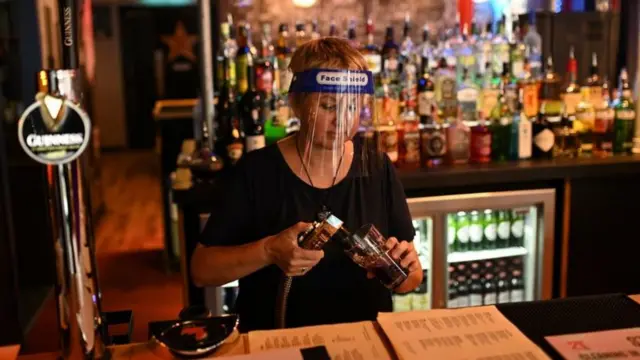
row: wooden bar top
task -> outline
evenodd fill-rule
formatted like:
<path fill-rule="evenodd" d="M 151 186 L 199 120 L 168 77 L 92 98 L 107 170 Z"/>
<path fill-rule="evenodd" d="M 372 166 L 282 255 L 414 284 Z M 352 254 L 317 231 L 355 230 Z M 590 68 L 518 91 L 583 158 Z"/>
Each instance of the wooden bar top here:
<path fill-rule="evenodd" d="M 113 359 L 142 360 L 164 360 L 177 359 L 169 351 L 154 341 L 154 339 L 144 343 L 137 343 L 126 345 L 113 346 L 109 348 Z M 248 338 L 246 334 L 240 334 L 236 332 L 229 341 L 207 358 L 217 358 L 225 356 L 240 355 L 248 353 Z M 45 354 L 38 354 L 19 356 L 18 359 L 23 360 L 56 360 L 57 353 L 47 353 Z M 0 347 L 0 359 L 15 359 L 19 346 Z M 640 304 L 640 294 L 628 295 L 631 299 Z"/>

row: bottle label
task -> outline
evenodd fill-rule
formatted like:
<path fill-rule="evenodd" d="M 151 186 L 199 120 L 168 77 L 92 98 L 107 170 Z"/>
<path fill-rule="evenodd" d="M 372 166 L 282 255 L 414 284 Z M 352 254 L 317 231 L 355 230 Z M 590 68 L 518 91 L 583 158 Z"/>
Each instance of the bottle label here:
<path fill-rule="evenodd" d="M 522 116 L 518 124 L 518 153 L 519 159 L 529 159 L 532 155 L 532 123 L 526 118 Z"/>
<path fill-rule="evenodd" d="M 476 89 L 470 88 L 465 88 L 460 90 L 459 90 L 457 94 L 457 100 L 462 103 L 472 103 L 476 104 L 477 100 L 478 92 Z"/>
<path fill-rule="evenodd" d="M 511 291 L 510 298 L 511 302 L 523 302 L 524 300 L 524 290 L 522 289 L 515 289 Z"/>
<path fill-rule="evenodd" d="M 613 121 L 615 116 L 614 114 L 614 110 L 610 108 L 604 108 L 606 109 L 601 109 L 596 112 L 596 116 L 594 124 L 594 132 L 599 133 L 605 133 L 611 130 L 613 125 Z"/>
<path fill-rule="evenodd" d="M 512 120 L 510 117 L 501 117 L 499 120 L 499 124 L 502 126 L 508 126 Z"/>
<path fill-rule="evenodd" d="M 246 140 L 247 152 L 248 152 L 259 149 L 265 147 L 265 136 L 263 135 L 256 135 L 254 136 L 247 136 Z"/>
<path fill-rule="evenodd" d="M 446 141 L 445 137 L 443 133 L 439 131 L 430 132 L 422 132 L 422 141 L 423 149 L 425 153 L 428 157 L 439 157 L 444 155 L 446 151 Z"/>
<path fill-rule="evenodd" d="M 385 130 L 380 132 L 381 143 L 383 148 L 382 150 L 388 155 L 392 163 L 395 163 L 398 159 L 398 135 L 396 130 Z"/>
<path fill-rule="evenodd" d="M 566 112 L 569 114 L 575 114 L 576 112 L 577 105 L 580 103 L 581 99 L 581 95 L 578 93 L 565 93 L 561 95 L 561 96 L 564 103 Z"/>
<path fill-rule="evenodd" d="M 278 57 L 277 61 L 278 65 L 279 73 L 280 77 L 279 82 L 279 89 L 281 94 L 284 94 L 288 93 L 290 85 L 292 78 L 292 72 L 288 69 L 291 59 L 289 55 L 284 57 Z"/>
<path fill-rule="evenodd" d="M 582 127 L 581 132 L 585 132 L 589 130 L 593 129 L 595 121 L 595 113 L 594 111 L 586 110 L 587 111 L 582 111 L 577 113 L 576 118 L 577 121 L 581 123 Z"/>
<path fill-rule="evenodd" d="M 403 138 L 405 154 L 404 155 L 404 159 L 405 163 L 420 163 L 420 136 L 418 132 L 412 131 L 410 132 L 406 131 Z"/>
<path fill-rule="evenodd" d="M 381 71 L 381 61 L 382 63 L 381 56 L 378 54 L 368 54 L 364 55 L 365 60 L 366 60 L 369 71 L 371 71 L 373 75 L 379 74 Z"/>
<path fill-rule="evenodd" d="M 482 295 L 480 294 L 470 294 L 470 306 L 481 306 L 482 304 Z"/>
<path fill-rule="evenodd" d="M 435 94 L 433 91 L 424 91 L 419 93 L 418 98 L 418 114 L 422 116 L 426 116 L 431 115 L 434 102 Z"/>
<path fill-rule="evenodd" d="M 635 120 L 635 110 L 623 109 L 615 111 L 615 118 L 619 120 Z"/>
<path fill-rule="evenodd" d="M 384 69 L 385 71 L 389 72 L 391 77 L 393 78 L 398 74 L 393 74 L 397 72 L 399 63 L 398 58 L 394 56 L 390 56 L 385 58 Z"/>
<path fill-rule="evenodd" d="M 244 148 L 243 144 L 238 142 L 230 143 L 227 147 L 227 152 L 230 160 L 232 164 L 235 164 L 241 157 L 243 152 L 243 148 Z"/>
<path fill-rule="evenodd" d="M 496 304 L 496 294 L 494 293 L 489 293 L 484 295 L 484 299 L 483 304 L 486 305 L 491 305 Z"/>
<path fill-rule="evenodd" d="M 458 307 L 468 307 L 470 303 L 469 298 L 469 296 L 459 296 L 458 299 Z"/>
<path fill-rule="evenodd" d="M 484 230 L 484 234 L 487 240 L 490 241 L 495 241 L 497 237 L 496 225 L 495 223 L 491 223 L 487 225 L 486 225 Z"/>
<path fill-rule="evenodd" d="M 235 61 L 228 61 L 227 69 L 228 73 L 228 78 L 229 86 L 233 88 L 234 87 L 236 86 L 236 65 Z"/>
<path fill-rule="evenodd" d="M 512 72 L 514 76 L 518 79 L 520 79 L 523 77 L 524 69 L 524 63 L 523 59 L 517 59 L 512 62 Z"/>
<path fill-rule="evenodd" d="M 239 95 L 243 94 L 247 91 L 248 87 L 248 72 L 247 63 L 248 65 L 247 55 L 242 55 L 237 57 L 237 88 Z"/>
<path fill-rule="evenodd" d="M 468 226 L 461 226 L 457 231 L 457 239 L 462 243 L 468 243 L 469 239 L 469 230 Z"/>
<path fill-rule="evenodd" d="M 509 239 L 510 229 L 509 223 L 505 221 L 506 222 L 503 222 L 499 223 L 497 230 L 498 237 L 501 239 Z"/>
<path fill-rule="evenodd" d="M 492 110 L 495 106 L 497 104 L 499 91 L 496 89 L 484 89 L 482 93 L 482 108 L 483 116 L 488 117 Z"/>
<path fill-rule="evenodd" d="M 516 220 L 512 223 L 511 227 L 511 231 L 516 238 L 520 238 L 523 236 L 524 226 L 524 221 L 522 220 Z"/>
<path fill-rule="evenodd" d="M 441 100 L 447 104 L 444 104 L 449 106 L 452 105 L 452 102 L 455 103 L 456 97 L 455 89 L 456 87 L 455 79 L 448 77 L 444 77 L 440 79 Z"/>
<path fill-rule="evenodd" d="M 470 241 L 474 243 L 478 243 L 482 241 L 482 233 L 483 235 L 482 226 L 479 224 L 473 224 L 469 226 L 469 235 Z"/>
<path fill-rule="evenodd" d="M 603 102 L 604 101 L 603 96 L 603 92 L 602 87 L 598 86 L 592 86 L 589 91 L 589 100 L 592 105 L 596 106 L 600 106 Z"/>
<path fill-rule="evenodd" d="M 283 106 L 279 106 L 275 115 L 273 125 L 277 127 L 285 127 L 287 124 L 289 120 L 290 114 L 290 110 L 288 106 L 284 105 Z"/>
<path fill-rule="evenodd" d="M 469 154 L 470 146 L 469 132 L 464 129 L 457 126 L 450 126 L 448 139 L 451 140 L 449 144 L 451 148 L 451 155 L 453 159 L 461 159 L 468 158 Z"/>
<path fill-rule="evenodd" d="M 509 292 L 505 290 L 498 293 L 498 303 L 502 304 L 505 303 L 509 303 Z"/>
<path fill-rule="evenodd" d="M 534 143 L 541 151 L 546 152 L 550 151 L 554 147 L 555 138 L 553 132 L 549 129 L 544 129 L 535 136 Z"/>
<path fill-rule="evenodd" d="M 536 84 L 528 84 L 524 86 L 523 93 L 523 102 L 524 112 L 527 117 L 532 117 L 538 115 L 540 105 L 539 102 L 538 88 Z"/>
<path fill-rule="evenodd" d="M 475 136 L 472 136 L 472 140 L 471 145 L 475 153 L 481 156 L 490 156 L 491 152 L 491 142 L 492 138 L 490 133 L 485 133 L 483 134 L 475 134 Z"/>
<path fill-rule="evenodd" d="M 269 69 L 265 67 L 261 66 L 256 68 L 256 88 L 261 91 L 268 95 L 272 94 L 273 86 L 273 72 Z"/>

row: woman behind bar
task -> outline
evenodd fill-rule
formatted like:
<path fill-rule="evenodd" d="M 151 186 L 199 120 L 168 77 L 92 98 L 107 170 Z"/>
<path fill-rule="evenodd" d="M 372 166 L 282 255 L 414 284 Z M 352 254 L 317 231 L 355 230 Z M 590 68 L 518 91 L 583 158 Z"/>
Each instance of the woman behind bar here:
<path fill-rule="evenodd" d="M 219 286 L 239 279 L 240 288 L 236 306 L 242 331 L 276 328 L 276 303 L 283 276 L 294 276 L 286 308 L 286 326 L 291 327 L 370 320 L 374 320 L 379 312 L 392 312 L 392 294 L 375 277 L 354 263 L 335 241 L 330 241 L 322 251 L 304 250 L 297 245 L 297 236 L 329 211 L 342 220 L 348 230 L 354 231 L 366 224 L 373 223 L 388 240 L 389 253 L 409 271 L 409 277 L 393 290 L 402 294 L 413 290 L 423 281 L 422 269 L 412 242 L 414 230 L 402 186 L 387 155 L 381 154 L 379 160 L 355 137 L 359 124 L 359 110 L 366 95 L 359 93 L 359 85 L 337 86 L 329 93 L 321 74 L 345 76 L 368 76 L 366 59 L 346 41 L 335 37 L 310 41 L 299 47 L 292 56 L 290 68 L 294 75 L 289 94 L 290 107 L 301 121 L 301 131 L 270 146 L 249 153 L 237 164 L 229 181 L 223 189 L 224 197 L 209 220 L 191 261 L 192 279 L 197 286 Z M 347 93 L 339 93 L 340 89 L 348 89 Z"/>

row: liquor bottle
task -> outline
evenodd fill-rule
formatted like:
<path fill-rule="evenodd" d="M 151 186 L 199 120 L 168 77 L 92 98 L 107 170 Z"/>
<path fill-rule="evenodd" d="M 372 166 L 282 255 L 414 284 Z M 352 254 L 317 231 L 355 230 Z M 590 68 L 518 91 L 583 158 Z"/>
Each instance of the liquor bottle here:
<path fill-rule="evenodd" d="M 623 68 L 620 75 L 620 99 L 615 108 L 613 152 L 618 154 L 621 153 L 630 153 L 633 145 L 634 127 L 635 117 L 636 119 L 635 107 L 632 96 L 632 92 L 628 82 L 627 70 Z"/>
<path fill-rule="evenodd" d="M 447 236 L 448 250 L 449 254 L 457 251 L 458 244 L 456 241 L 456 231 L 457 227 L 456 216 L 453 214 L 447 214 Z"/>
<path fill-rule="evenodd" d="M 368 18 L 366 26 L 366 33 L 367 39 L 365 44 L 360 50 L 364 57 L 367 62 L 368 68 L 372 73 L 376 85 L 379 85 L 382 60 L 380 50 L 374 41 L 374 27 L 372 19 Z"/>
<path fill-rule="evenodd" d="M 540 53 L 542 49 L 542 40 L 541 35 L 537 32 L 536 25 L 536 18 L 535 13 L 533 10 L 529 15 L 529 21 L 527 34 L 524 36 L 523 41 L 525 47 L 530 49 L 529 54 L 529 63 L 532 75 L 535 79 L 542 75 L 542 58 Z"/>
<path fill-rule="evenodd" d="M 554 145 L 553 156 L 558 157 L 573 158 L 579 156 L 580 144 L 578 134 L 576 130 L 574 116 L 570 116 L 565 112 L 561 118 L 561 121 L 558 125 L 552 126 L 555 141 Z"/>
<path fill-rule="evenodd" d="M 304 22 L 300 21 L 297 21 L 295 25 L 295 44 L 296 48 L 297 48 L 304 44 L 307 40 L 307 36 L 306 34 Z"/>
<path fill-rule="evenodd" d="M 492 135 L 490 130 L 486 123 L 486 119 L 482 118 L 471 128 L 470 153 L 470 161 L 474 163 L 488 163 L 491 159 L 491 147 Z"/>
<path fill-rule="evenodd" d="M 245 151 L 245 145 L 244 134 L 241 123 L 234 106 L 231 106 L 226 117 L 228 124 L 225 128 L 229 131 L 224 136 L 224 143 L 226 151 L 223 156 L 228 164 L 235 165 L 241 158 Z"/>
<path fill-rule="evenodd" d="M 381 51 L 382 59 L 382 76 L 388 79 L 390 83 L 394 86 L 398 85 L 400 75 L 399 72 L 400 68 L 399 53 L 399 46 L 394 40 L 394 32 L 392 26 L 388 26 L 386 29 L 385 40 Z"/>
<path fill-rule="evenodd" d="M 312 20 L 312 25 L 311 40 L 316 40 L 321 38 L 321 36 L 318 29 L 318 23 L 316 19 Z"/>
<path fill-rule="evenodd" d="M 463 121 L 477 121 L 477 107 L 479 91 L 472 78 L 470 77 L 468 68 L 463 68 L 462 73 L 461 82 L 457 92 L 457 100 L 461 110 Z"/>
<path fill-rule="evenodd" d="M 507 274 L 505 271 L 501 271 L 498 275 L 497 290 L 497 303 L 500 304 L 509 303 L 510 301 L 509 281 L 508 280 Z"/>
<path fill-rule="evenodd" d="M 249 28 L 245 25 L 240 25 L 238 28 L 238 37 L 237 41 L 238 47 L 236 61 L 237 96 L 241 96 L 248 90 L 248 75 L 247 71 L 249 66 L 248 62 L 253 61 L 252 56 L 251 49 L 248 42 L 249 32 Z M 252 64 L 250 68 L 254 68 Z"/>
<path fill-rule="evenodd" d="M 523 211 L 514 210 L 512 215 L 510 243 L 510 246 L 515 247 L 524 247 L 524 225 L 525 215 Z"/>
<path fill-rule="evenodd" d="M 483 224 L 483 239 L 484 245 L 486 249 L 495 249 L 497 246 L 497 227 L 498 223 L 493 211 L 491 209 L 487 209 L 484 211 Z"/>
<path fill-rule="evenodd" d="M 433 117 L 433 110 L 436 105 L 435 102 L 435 84 L 432 78 L 428 63 L 428 59 L 424 58 L 421 60 L 422 65 L 421 76 L 418 81 L 417 88 L 418 96 L 418 113 L 421 123 L 426 123 L 427 117 Z"/>
<path fill-rule="evenodd" d="M 577 106 L 581 100 L 580 88 L 577 83 L 577 61 L 575 57 L 573 45 L 570 49 L 569 59 L 567 65 L 567 79 L 561 95 L 565 110 L 568 115 L 572 117 L 575 116 Z"/>
<path fill-rule="evenodd" d="M 468 29 L 468 25 L 464 23 L 462 35 L 461 43 L 457 51 L 456 70 L 456 74 L 458 82 L 464 82 L 463 77 L 466 75 L 470 79 L 475 79 L 477 66 L 476 65 L 476 55 L 474 52 L 473 44 L 471 42 Z"/>
<path fill-rule="evenodd" d="M 499 86 L 494 85 L 493 77 L 493 73 L 491 63 L 485 63 L 485 71 L 483 77 L 483 81 L 480 99 L 480 103 L 478 108 L 481 112 L 480 117 L 485 119 L 490 118 L 492 111 L 498 102 L 498 100 L 500 93 Z"/>
<path fill-rule="evenodd" d="M 524 89 L 519 89 L 519 108 L 517 120 L 514 124 L 514 126 L 517 130 L 517 159 L 523 160 L 531 158 L 532 154 L 532 123 L 529 119 L 524 110 Z"/>
<path fill-rule="evenodd" d="M 512 119 L 513 115 L 509 106 L 506 91 L 506 85 L 503 81 L 500 86 L 500 93 L 498 102 L 492 111 L 491 116 L 491 122 L 490 129 L 492 134 L 491 147 L 491 154 L 493 160 L 500 161 L 504 161 L 508 159 L 511 135 Z"/>
<path fill-rule="evenodd" d="M 415 52 L 416 59 L 418 62 L 417 66 L 421 71 L 421 73 L 424 73 L 424 69 L 429 70 L 431 69 L 432 53 L 433 50 L 430 41 L 430 35 L 428 26 L 424 25 L 422 32 L 422 42 L 418 47 Z M 419 78 L 421 74 L 418 74 L 418 78 Z"/>
<path fill-rule="evenodd" d="M 420 135 L 421 145 L 421 161 L 423 165 L 428 168 L 436 167 L 443 164 L 447 149 L 447 143 L 445 130 L 443 126 L 434 121 L 433 116 L 423 117 L 421 115 Z"/>
<path fill-rule="evenodd" d="M 512 76 L 511 77 L 510 64 L 504 62 L 501 77 L 500 75 L 499 86 L 503 86 L 504 90 L 504 95 L 506 99 L 507 104 L 511 112 L 511 113 L 515 113 L 518 99 L 517 87 Z"/>
<path fill-rule="evenodd" d="M 456 232 L 456 236 L 455 241 L 457 244 L 457 250 L 461 252 L 469 251 L 469 218 L 467 213 L 463 211 L 459 211 L 456 216 L 456 225 L 457 223 Z"/>
<path fill-rule="evenodd" d="M 595 124 L 595 112 L 594 107 L 591 101 L 592 98 L 590 92 L 592 88 L 589 86 L 584 86 L 580 89 L 581 93 L 581 100 L 576 109 L 576 116 L 573 125 L 574 130 L 577 132 L 580 144 L 580 155 L 587 156 L 591 156 L 593 149 L 593 131 Z"/>
<path fill-rule="evenodd" d="M 270 102 L 274 93 L 275 81 L 274 83 L 276 69 L 275 62 L 275 49 L 271 42 L 271 28 L 270 24 L 264 24 L 262 29 L 261 50 L 255 65 L 256 73 L 255 78 L 257 90 L 263 92 L 264 96 L 266 102 Z"/>
<path fill-rule="evenodd" d="M 485 276 L 484 286 L 483 305 L 493 305 L 497 303 L 497 297 L 495 281 L 493 273 L 486 273 Z"/>
<path fill-rule="evenodd" d="M 349 20 L 347 34 L 347 39 L 353 48 L 357 49 L 361 48 L 360 47 L 360 45 L 357 39 L 356 28 L 356 22 L 353 18 Z"/>
<path fill-rule="evenodd" d="M 483 241 L 483 234 L 482 219 L 480 213 L 475 210 L 470 212 L 469 223 L 469 244 L 470 250 L 475 250 L 473 251 L 481 250 L 483 246 L 482 239 Z"/>
<path fill-rule="evenodd" d="M 440 119 L 445 120 L 457 116 L 457 110 L 458 110 L 455 73 L 447 65 L 444 58 L 440 60 L 440 64 L 436 74 L 435 92 L 438 114 Z"/>
<path fill-rule="evenodd" d="M 216 73 L 217 77 L 217 83 L 220 84 L 227 83 L 228 86 L 235 89 L 236 83 L 236 63 L 237 45 L 234 39 L 231 38 L 231 30 L 229 22 L 223 22 L 221 25 L 221 45 L 217 54 L 217 69 Z"/>
<path fill-rule="evenodd" d="M 277 66 L 279 70 L 279 77 L 277 80 L 278 92 L 280 96 L 285 96 L 288 92 L 292 77 L 292 74 L 289 68 L 292 52 L 288 45 L 288 25 L 283 23 L 279 27 L 279 34 L 275 51 L 277 60 Z"/>
<path fill-rule="evenodd" d="M 530 120 L 538 115 L 540 106 L 539 97 L 539 93 L 540 83 L 538 78 L 533 75 L 531 63 L 527 58 L 524 78 L 521 83 L 522 84 L 521 89 L 523 92 L 523 97 L 522 101 L 524 114 Z M 526 52 L 530 51 L 528 47 Z"/>
<path fill-rule="evenodd" d="M 337 28 L 335 22 L 335 20 L 331 20 L 329 30 L 329 37 L 333 37 L 337 36 Z"/>
<path fill-rule="evenodd" d="M 420 167 L 420 135 L 419 122 L 416 114 L 414 110 L 415 104 L 413 100 L 409 100 L 406 104 L 405 108 L 401 116 L 402 138 L 400 145 L 400 157 L 399 161 L 402 168 L 409 169 L 416 169 Z"/>
<path fill-rule="evenodd" d="M 468 163 L 470 156 L 470 130 L 458 116 L 449 124 L 446 134 L 448 159 L 450 164 L 464 164 Z"/>
<path fill-rule="evenodd" d="M 417 68 L 416 66 L 417 62 L 415 56 L 415 47 L 410 35 L 410 24 L 409 15 L 406 13 L 403 31 L 403 40 L 400 47 L 400 58 L 399 56 L 400 63 L 399 67 L 401 92 L 402 92 L 402 101 L 408 102 L 409 101 L 415 101 L 416 96 L 417 78 Z"/>
<path fill-rule="evenodd" d="M 247 44 L 254 59 L 256 59 L 258 55 L 258 52 L 256 47 L 253 42 L 251 27 L 251 26 L 248 22 L 245 26 L 247 31 Z"/>
<path fill-rule="evenodd" d="M 476 44 L 476 51 L 478 72 L 486 76 L 492 73 L 491 69 L 492 59 L 492 44 L 491 23 L 487 23 L 482 32 Z"/>
<path fill-rule="evenodd" d="M 520 36 L 520 26 L 517 20 L 513 22 L 513 27 L 514 31 L 512 35 L 513 40 L 510 44 L 510 52 L 511 74 L 512 78 L 517 79 L 523 79 L 524 77 L 525 44 L 521 41 Z"/>
<path fill-rule="evenodd" d="M 457 303 L 458 307 L 466 307 L 470 306 L 470 297 L 469 288 L 468 284 L 467 279 L 464 275 L 459 275 L 457 278 L 458 287 L 457 288 Z"/>
<path fill-rule="evenodd" d="M 509 42 L 505 34 L 506 28 L 505 29 L 506 23 L 504 16 L 498 23 L 498 32 L 493 39 L 492 44 L 492 48 L 493 58 L 492 60 L 493 68 L 496 73 L 500 73 L 502 71 L 504 63 L 509 63 L 510 53 L 510 49 Z"/>
<path fill-rule="evenodd" d="M 414 62 L 414 58 L 415 47 L 414 43 L 411 38 L 410 31 L 411 30 L 410 17 L 409 13 L 406 13 L 405 16 L 403 28 L 403 38 L 402 42 L 400 46 L 400 53 L 403 62 L 409 61 Z"/>
<path fill-rule="evenodd" d="M 469 286 L 469 292 L 470 306 L 483 306 L 483 285 L 479 273 L 473 272 L 470 279 Z"/>
<path fill-rule="evenodd" d="M 553 59 L 549 57 L 547 63 L 547 68 L 541 84 L 540 93 L 541 100 L 540 113 L 537 119 L 532 125 L 533 133 L 533 158 L 552 158 L 555 139 L 552 128 L 553 124 L 560 124 L 563 105 L 560 99 L 559 82 L 557 74 L 553 71 Z"/>
<path fill-rule="evenodd" d="M 261 110 L 265 107 L 263 96 L 261 92 L 257 90 L 255 83 L 255 73 L 253 68 L 252 57 L 248 55 L 247 71 L 248 77 L 247 81 L 248 85 L 247 91 L 242 95 L 240 103 L 240 116 L 243 122 L 246 140 L 246 151 L 248 152 L 259 149 L 265 146 L 265 136 L 264 132 L 265 118 L 265 113 Z"/>
<path fill-rule="evenodd" d="M 522 276 L 522 272 L 519 270 L 513 270 L 511 274 L 510 285 L 510 302 L 514 303 L 517 302 L 521 302 L 525 301 L 524 296 L 524 282 Z"/>
<path fill-rule="evenodd" d="M 451 265 L 449 268 L 448 295 L 447 308 L 455 308 L 459 307 L 458 298 L 458 283 L 456 279 L 457 276 L 455 272 L 455 268 Z"/>
<path fill-rule="evenodd" d="M 497 233 L 496 248 L 505 248 L 509 246 L 510 233 L 511 225 L 509 213 L 507 210 L 497 210 Z"/>
<path fill-rule="evenodd" d="M 600 79 L 597 55 L 594 51 L 592 54 L 592 60 L 590 70 L 590 74 L 586 81 L 585 86 L 589 87 L 590 100 L 589 102 L 595 107 L 596 107 L 603 102 L 602 80 Z"/>
<path fill-rule="evenodd" d="M 595 120 L 593 132 L 594 138 L 594 142 L 593 155 L 600 157 L 606 157 L 611 155 L 613 150 L 613 128 L 615 113 L 611 105 L 608 81 L 604 80 L 602 85 L 601 92 L 602 90 L 601 102 L 594 104 L 595 108 Z"/>
<path fill-rule="evenodd" d="M 358 135 L 361 140 L 361 144 L 367 148 L 372 149 L 377 148 L 375 138 L 375 131 L 372 111 L 369 99 L 372 95 L 366 94 L 362 104 L 362 107 L 360 111 L 360 116 L 359 118 L 360 122 L 358 130 Z"/>
<path fill-rule="evenodd" d="M 381 114 L 377 130 L 379 142 L 382 147 L 382 151 L 386 153 L 394 165 L 398 160 L 399 152 L 398 143 L 399 141 L 397 128 L 398 120 L 398 102 L 394 92 L 390 88 L 389 84 L 383 84 L 383 97 L 381 100 Z"/>

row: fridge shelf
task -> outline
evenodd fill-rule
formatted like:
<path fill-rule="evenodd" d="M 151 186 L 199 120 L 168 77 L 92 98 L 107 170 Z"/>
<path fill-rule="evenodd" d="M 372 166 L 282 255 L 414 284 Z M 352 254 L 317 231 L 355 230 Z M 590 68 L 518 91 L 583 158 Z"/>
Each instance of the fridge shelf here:
<path fill-rule="evenodd" d="M 468 262 L 473 261 L 495 259 L 509 257 L 526 255 L 528 253 L 526 248 L 522 247 L 509 247 L 511 248 L 506 248 L 486 250 L 459 252 L 450 253 L 447 258 L 449 263 Z"/>

